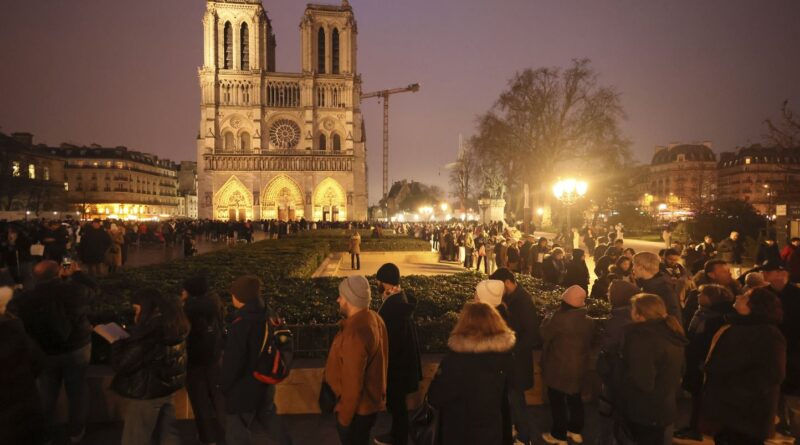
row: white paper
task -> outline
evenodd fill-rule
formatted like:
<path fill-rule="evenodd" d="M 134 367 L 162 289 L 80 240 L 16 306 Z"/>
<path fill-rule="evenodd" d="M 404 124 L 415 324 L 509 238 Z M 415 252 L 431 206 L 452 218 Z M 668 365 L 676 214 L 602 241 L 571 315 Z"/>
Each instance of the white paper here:
<path fill-rule="evenodd" d="M 125 339 L 131 336 L 120 326 L 116 323 L 112 322 L 112 323 L 98 325 L 93 328 L 94 332 L 95 332 L 111 344 L 121 339 Z"/>

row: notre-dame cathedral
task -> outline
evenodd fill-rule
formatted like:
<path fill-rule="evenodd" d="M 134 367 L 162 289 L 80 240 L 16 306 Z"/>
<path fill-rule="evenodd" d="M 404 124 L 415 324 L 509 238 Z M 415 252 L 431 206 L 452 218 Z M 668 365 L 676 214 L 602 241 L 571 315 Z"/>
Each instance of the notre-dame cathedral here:
<path fill-rule="evenodd" d="M 303 218 L 316 221 L 363 220 L 367 218 L 367 177 L 364 129 L 360 107 L 361 81 L 357 71 L 357 28 L 352 9 L 346 0 L 340 5 L 308 5 L 300 22 L 301 44 L 301 69 L 299 73 L 277 72 L 275 66 L 276 42 L 271 23 L 260 0 L 208 0 L 204 20 L 204 64 L 198 71 L 201 91 L 200 122 L 197 144 L 199 217 L 223 220 L 270 219 L 293 220 Z"/>

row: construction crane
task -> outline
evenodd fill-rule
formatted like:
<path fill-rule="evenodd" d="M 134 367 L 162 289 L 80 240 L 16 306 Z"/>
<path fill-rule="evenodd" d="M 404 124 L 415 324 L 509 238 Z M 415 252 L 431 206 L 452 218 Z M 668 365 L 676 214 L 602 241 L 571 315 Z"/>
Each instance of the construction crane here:
<path fill-rule="evenodd" d="M 389 95 L 407 92 L 415 92 L 419 91 L 420 87 L 419 83 L 414 83 L 402 88 L 389 89 L 362 94 L 361 100 L 374 97 L 380 97 L 383 101 L 383 198 L 385 199 L 388 194 L 388 163 L 389 141 Z"/>

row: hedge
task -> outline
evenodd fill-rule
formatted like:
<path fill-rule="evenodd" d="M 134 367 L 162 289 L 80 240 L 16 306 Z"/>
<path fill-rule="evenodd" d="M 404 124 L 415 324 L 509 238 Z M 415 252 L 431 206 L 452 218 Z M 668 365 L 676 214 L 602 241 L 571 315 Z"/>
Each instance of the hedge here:
<path fill-rule="evenodd" d="M 365 252 L 374 251 L 431 251 L 431 246 L 429 242 L 419 239 L 413 238 L 407 235 L 392 234 L 384 233 L 383 238 L 371 238 L 371 229 L 357 229 L 361 237 L 361 250 Z M 303 231 L 289 235 L 289 239 L 311 239 L 328 242 L 332 251 L 347 251 L 349 248 L 349 239 L 353 232 L 352 230 L 340 229 L 317 229 L 319 230 Z"/>

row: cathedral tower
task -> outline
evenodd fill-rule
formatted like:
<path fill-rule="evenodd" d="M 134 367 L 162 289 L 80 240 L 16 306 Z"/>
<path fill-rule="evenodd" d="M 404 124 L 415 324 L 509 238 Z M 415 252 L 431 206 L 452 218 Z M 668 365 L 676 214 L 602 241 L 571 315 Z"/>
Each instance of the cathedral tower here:
<path fill-rule="evenodd" d="M 366 158 L 360 103 L 361 80 L 356 71 L 356 24 L 351 6 L 345 0 L 342 5 L 308 5 L 301 21 L 301 73 L 278 73 L 275 68 L 275 39 L 269 19 L 259 0 L 208 0 L 204 20 L 204 64 L 199 70 L 201 93 L 201 118 L 197 144 L 199 217 L 218 219 L 259 219 L 364 220 L 367 215 Z"/>

